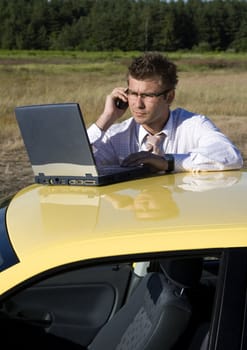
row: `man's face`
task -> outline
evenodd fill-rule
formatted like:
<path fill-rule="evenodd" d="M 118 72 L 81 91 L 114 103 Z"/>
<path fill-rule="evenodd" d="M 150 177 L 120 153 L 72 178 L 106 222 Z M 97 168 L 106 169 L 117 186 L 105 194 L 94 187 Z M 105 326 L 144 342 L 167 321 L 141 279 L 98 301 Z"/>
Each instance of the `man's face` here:
<path fill-rule="evenodd" d="M 128 97 L 129 107 L 132 114 L 134 118 L 137 123 L 142 125 L 148 130 L 157 132 L 161 130 L 166 122 L 169 116 L 169 105 L 167 101 L 169 93 L 174 93 L 170 91 L 167 95 L 167 89 L 161 83 L 159 77 L 154 77 L 149 79 L 141 80 L 137 80 L 129 76 Z"/>

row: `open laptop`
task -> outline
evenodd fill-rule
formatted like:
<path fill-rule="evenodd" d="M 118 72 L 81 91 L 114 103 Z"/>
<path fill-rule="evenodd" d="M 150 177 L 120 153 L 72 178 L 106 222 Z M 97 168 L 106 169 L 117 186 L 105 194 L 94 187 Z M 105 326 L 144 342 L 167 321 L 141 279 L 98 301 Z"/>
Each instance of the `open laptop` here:
<path fill-rule="evenodd" d="M 150 173 L 149 168 L 144 166 L 132 167 L 111 166 L 106 169 L 97 169 L 96 164 L 81 111 L 78 103 L 61 103 L 57 104 L 50 104 L 23 106 L 16 107 L 15 111 L 16 117 L 27 152 L 31 163 L 35 178 L 35 182 L 43 184 L 60 185 L 103 185 L 140 178 Z"/>

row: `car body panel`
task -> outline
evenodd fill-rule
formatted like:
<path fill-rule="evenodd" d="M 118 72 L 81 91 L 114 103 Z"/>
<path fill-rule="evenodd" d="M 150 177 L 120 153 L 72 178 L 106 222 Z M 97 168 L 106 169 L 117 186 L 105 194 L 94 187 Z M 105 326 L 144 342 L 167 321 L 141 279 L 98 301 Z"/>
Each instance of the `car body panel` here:
<path fill-rule="evenodd" d="M 18 284 L 38 274 L 61 265 L 95 258 L 175 250 L 233 247 L 247 247 L 247 202 L 246 198 L 247 172 L 243 170 L 205 173 L 185 173 L 157 176 L 101 187 L 83 187 L 42 185 L 34 184 L 20 191 L 11 201 L 6 214 L 6 220 L 10 241 L 20 262 L 1 272 L 0 293 L 3 293 Z"/>

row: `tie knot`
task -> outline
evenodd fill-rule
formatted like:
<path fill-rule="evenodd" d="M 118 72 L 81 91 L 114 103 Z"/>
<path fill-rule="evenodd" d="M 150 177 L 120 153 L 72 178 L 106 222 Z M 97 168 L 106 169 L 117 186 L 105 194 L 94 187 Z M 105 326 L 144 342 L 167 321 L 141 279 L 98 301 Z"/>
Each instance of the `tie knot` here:
<path fill-rule="evenodd" d="M 156 154 L 162 154 L 162 146 L 165 136 L 164 132 L 159 134 L 151 135 L 147 135 L 145 144 L 148 151 L 153 153 Z"/>

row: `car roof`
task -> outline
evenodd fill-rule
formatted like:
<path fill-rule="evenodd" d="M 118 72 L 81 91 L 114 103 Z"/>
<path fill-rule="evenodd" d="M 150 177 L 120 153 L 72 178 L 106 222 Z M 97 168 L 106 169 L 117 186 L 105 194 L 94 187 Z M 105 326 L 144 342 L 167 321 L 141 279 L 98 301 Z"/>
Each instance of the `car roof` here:
<path fill-rule="evenodd" d="M 2 291 L 34 275 L 58 266 L 83 260 L 114 256 L 130 255 L 142 253 L 234 247 L 247 247 L 247 203 L 246 198 L 247 174 L 246 170 L 234 171 L 170 174 L 131 181 L 100 187 L 58 186 L 34 184 L 25 188 L 15 195 L 7 208 L 6 221 L 10 242 L 20 262 L 1 272 L 0 278 L 5 280 L 4 286 L 0 283 Z"/>

